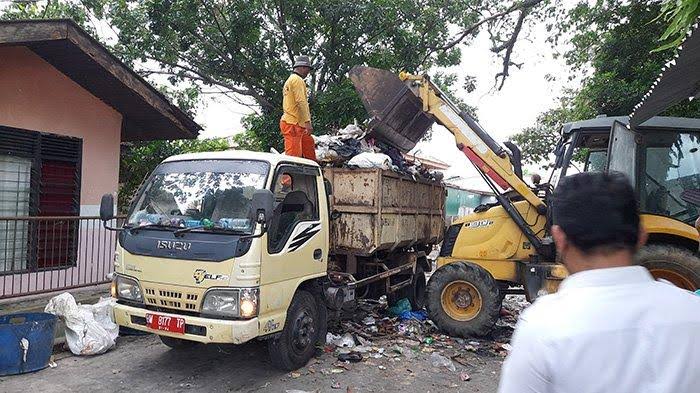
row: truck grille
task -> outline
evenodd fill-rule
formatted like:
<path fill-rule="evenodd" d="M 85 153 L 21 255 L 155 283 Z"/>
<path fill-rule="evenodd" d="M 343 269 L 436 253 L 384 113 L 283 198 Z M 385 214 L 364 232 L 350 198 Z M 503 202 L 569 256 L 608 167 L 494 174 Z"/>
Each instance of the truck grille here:
<path fill-rule="evenodd" d="M 144 297 L 146 304 L 159 307 L 178 310 L 193 311 L 199 311 L 199 301 L 203 291 L 195 288 L 188 288 L 183 292 L 180 287 L 177 290 L 171 287 L 159 284 L 143 283 L 144 291 Z"/>
<path fill-rule="evenodd" d="M 451 256 L 453 252 L 453 249 L 460 231 L 462 224 L 456 224 L 452 225 L 447 229 L 440 252 L 440 256 L 445 257 Z"/>

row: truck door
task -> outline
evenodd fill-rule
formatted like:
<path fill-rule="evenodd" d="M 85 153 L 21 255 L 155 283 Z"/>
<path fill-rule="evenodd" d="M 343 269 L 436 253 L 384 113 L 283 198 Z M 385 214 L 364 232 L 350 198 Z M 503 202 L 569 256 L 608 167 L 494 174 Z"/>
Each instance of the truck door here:
<path fill-rule="evenodd" d="M 286 312 L 287 303 L 292 297 L 300 278 L 305 277 L 322 275 L 326 273 L 328 228 L 325 196 L 320 200 L 323 185 L 319 168 L 292 163 L 279 165 L 273 177 L 272 189 L 275 199 L 275 207 L 272 220 L 267 235 L 267 244 L 263 249 L 263 256 L 261 270 L 261 313 L 269 312 L 275 314 Z"/>

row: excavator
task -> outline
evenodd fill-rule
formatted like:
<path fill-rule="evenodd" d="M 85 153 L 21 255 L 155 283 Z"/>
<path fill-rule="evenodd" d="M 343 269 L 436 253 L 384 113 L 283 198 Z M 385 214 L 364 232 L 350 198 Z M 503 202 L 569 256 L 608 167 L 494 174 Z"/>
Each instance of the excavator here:
<path fill-rule="evenodd" d="M 698 209 L 683 200 L 683 193 L 696 192 L 700 187 L 700 119 L 655 117 L 632 129 L 626 117 L 600 117 L 564 125 L 555 150 L 552 174 L 546 183 L 529 185 L 523 178 L 520 150 L 512 143 L 499 144 L 467 113 L 463 111 L 427 76 L 402 72 L 398 75 L 386 70 L 357 65 L 348 73 L 370 117 L 368 126 L 374 136 L 404 151 L 411 150 L 435 122 L 454 134 L 457 149 L 464 153 L 493 192 L 497 202 L 477 207 L 474 212 L 458 219 L 447 228 L 434 271 L 427 285 L 425 302 L 429 317 L 440 329 L 452 335 L 464 337 L 488 335 L 498 319 L 504 297 L 509 294 L 524 294 L 529 302 L 545 294 L 556 292 L 560 283 L 568 274 L 565 266 L 558 261 L 550 230 L 552 222 L 548 204 L 560 178 L 582 171 L 622 172 L 631 180 L 639 199 L 642 225 L 649 234 L 649 242 L 637 254 L 637 262 L 647 268 L 653 276 L 688 290 L 700 289 L 700 259 L 698 255 L 698 234 L 692 224 L 698 216 Z"/>

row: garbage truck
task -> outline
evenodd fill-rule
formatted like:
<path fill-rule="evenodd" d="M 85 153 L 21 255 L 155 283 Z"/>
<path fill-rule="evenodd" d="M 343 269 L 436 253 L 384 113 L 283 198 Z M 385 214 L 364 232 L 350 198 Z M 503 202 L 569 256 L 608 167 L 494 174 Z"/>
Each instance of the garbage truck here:
<path fill-rule="evenodd" d="M 266 340 L 273 365 L 286 371 L 302 367 L 313 356 L 316 344 L 324 345 L 328 318 L 350 308 L 357 299 L 386 295 L 392 300 L 408 298 L 415 309 L 423 308 L 426 284 L 425 273 L 432 268 L 425 255 L 443 239 L 445 188 L 439 183 L 417 179 L 379 168 L 321 168 L 314 161 L 278 154 L 242 151 L 228 151 L 179 155 L 164 160 L 145 181 L 132 202 L 125 224 L 119 230 L 111 292 L 117 300 L 113 315 L 120 326 L 157 334 L 165 345 L 175 349 L 188 348 L 198 343 L 243 343 L 253 340 Z M 114 217 L 114 198 L 109 193 L 102 198 L 100 215 L 105 224 Z"/>

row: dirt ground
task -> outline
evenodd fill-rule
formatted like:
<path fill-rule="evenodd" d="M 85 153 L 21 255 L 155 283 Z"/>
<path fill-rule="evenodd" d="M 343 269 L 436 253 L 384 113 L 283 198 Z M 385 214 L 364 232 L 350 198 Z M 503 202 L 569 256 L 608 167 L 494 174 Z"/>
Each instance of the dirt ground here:
<path fill-rule="evenodd" d="M 345 322 L 345 331 L 334 330 L 340 336 L 354 330 L 355 346 L 350 350 L 362 352 L 363 359 L 357 363 L 341 362 L 337 360 L 338 353 L 349 350 L 327 345 L 303 368 L 292 373 L 277 371 L 271 366 L 265 342 L 252 342 L 245 345 L 202 345 L 184 350 L 173 350 L 163 345 L 156 335 L 119 337 L 115 348 L 102 355 L 87 357 L 74 356 L 67 351 L 54 354 L 55 367 L 24 375 L 0 377 L 0 392 L 55 392 L 78 391 L 103 392 L 199 391 L 216 392 L 275 392 L 292 393 L 317 392 L 496 392 L 502 364 L 517 316 L 526 304 L 519 296 L 509 296 L 504 303 L 504 314 L 490 337 L 478 339 L 462 339 L 449 337 L 437 332 L 429 321 L 403 321 L 378 317 L 371 326 L 361 322 Z M 387 327 L 391 333 L 382 333 Z M 359 339 L 361 335 L 370 341 Z"/>
<path fill-rule="evenodd" d="M 430 353 L 417 351 L 413 360 L 404 356 L 372 358 L 360 362 L 339 365 L 332 353 L 325 353 L 314 359 L 305 367 L 294 373 L 285 373 L 272 369 L 264 343 L 257 342 L 241 346 L 217 345 L 202 346 L 182 351 L 172 350 L 162 344 L 155 335 L 120 337 L 116 348 L 105 354 L 92 357 L 78 357 L 65 353 L 56 361 L 57 367 L 17 376 L 0 377 L 0 392 L 60 392 L 75 391 L 108 392 L 124 391 L 139 392 L 164 391 L 257 392 L 390 392 L 409 391 L 432 392 L 492 392 L 496 390 L 502 358 L 495 355 L 481 355 L 472 352 L 464 359 L 467 366 L 455 362 L 456 372 L 431 364 Z M 462 381 L 460 375 L 464 370 L 470 375 L 470 381 Z"/>

